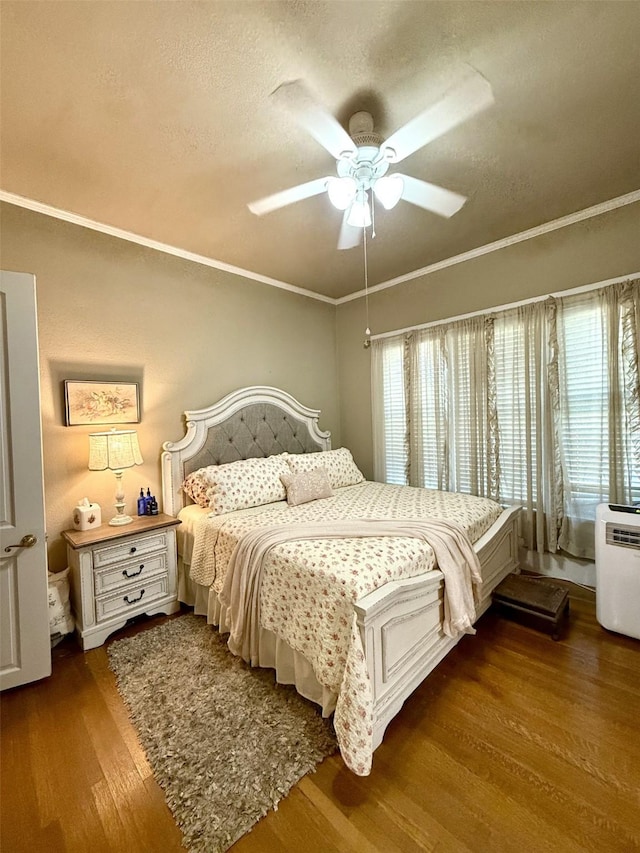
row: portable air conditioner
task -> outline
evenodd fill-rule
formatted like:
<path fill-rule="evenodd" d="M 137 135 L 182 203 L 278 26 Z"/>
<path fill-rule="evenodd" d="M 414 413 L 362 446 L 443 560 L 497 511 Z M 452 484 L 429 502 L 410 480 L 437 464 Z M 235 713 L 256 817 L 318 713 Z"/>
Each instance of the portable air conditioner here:
<path fill-rule="evenodd" d="M 640 639 L 640 506 L 624 506 L 600 504 L 596 511 L 595 551 L 596 555 L 596 614 L 598 622 L 607 629 Z"/>

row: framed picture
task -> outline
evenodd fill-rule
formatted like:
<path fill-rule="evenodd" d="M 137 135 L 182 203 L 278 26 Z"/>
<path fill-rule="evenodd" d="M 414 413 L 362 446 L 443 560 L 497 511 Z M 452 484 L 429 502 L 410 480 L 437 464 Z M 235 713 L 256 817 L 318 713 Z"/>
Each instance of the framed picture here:
<path fill-rule="evenodd" d="M 139 383 L 65 380 L 64 385 L 66 425 L 90 425 L 140 423 Z"/>

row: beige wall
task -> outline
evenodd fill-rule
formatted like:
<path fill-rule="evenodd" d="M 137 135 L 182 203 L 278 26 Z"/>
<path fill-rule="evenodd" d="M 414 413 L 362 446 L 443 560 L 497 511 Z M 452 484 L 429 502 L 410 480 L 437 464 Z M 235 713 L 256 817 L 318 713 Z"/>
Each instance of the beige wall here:
<path fill-rule="evenodd" d="M 373 334 L 400 329 L 592 283 L 640 271 L 640 204 L 636 203 L 586 221 L 454 266 L 369 296 L 370 327 Z M 337 306 L 337 333 L 339 376 L 341 395 L 341 438 L 344 445 L 352 449 L 356 461 L 368 478 L 373 475 L 370 391 L 370 350 L 364 350 L 365 311 L 363 298 Z"/>
<path fill-rule="evenodd" d="M 2 233 L 1 268 L 35 273 L 37 281 L 44 457 L 50 564 L 56 570 L 65 567 L 65 553 L 59 533 L 71 524 L 71 510 L 77 499 L 86 495 L 102 505 L 104 518 L 111 517 L 115 478 L 104 472 L 87 471 L 88 427 L 64 427 L 62 382 L 70 378 L 123 379 L 142 384 L 142 422 L 137 426 L 145 465 L 125 473 L 125 487 L 132 512 L 138 487 L 148 485 L 161 496 L 159 457 L 162 441 L 183 436 L 183 410 L 204 407 L 235 388 L 256 383 L 283 387 L 305 404 L 322 409 L 321 427 L 332 431 L 333 446 L 348 445 L 366 476 L 373 476 L 370 395 L 370 351 L 363 348 L 365 320 L 363 299 L 333 306 L 176 258 L 6 204 L 0 206 Z M 482 309 L 640 271 L 640 205 L 636 204 L 370 296 L 370 325 L 374 334 Z"/>
<path fill-rule="evenodd" d="M 63 380 L 77 378 L 138 381 L 142 391 L 142 421 L 137 425 L 144 465 L 124 473 L 129 512 L 135 512 L 135 499 L 141 486 L 148 486 L 161 499 L 160 454 L 162 441 L 183 437 L 183 410 L 204 407 L 236 388 L 260 383 L 284 388 L 304 404 L 322 409 L 320 427 L 332 431 L 334 446 L 340 446 L 334 306 L 225 273 L 6 204 L 0 207 L 2 234 L 1 268 L 34 273 L 37 279 L 38 316 L 45 481 L 50 567 L 58 571 L 67 563 L 59 531 L 71 526 L 72 507 L 84 495 L 102 505 L 104 520 L 112 516 L 116 478 L 108 472 L 90 472 L 87 468 L 89 427 L 64 427 Z"/>

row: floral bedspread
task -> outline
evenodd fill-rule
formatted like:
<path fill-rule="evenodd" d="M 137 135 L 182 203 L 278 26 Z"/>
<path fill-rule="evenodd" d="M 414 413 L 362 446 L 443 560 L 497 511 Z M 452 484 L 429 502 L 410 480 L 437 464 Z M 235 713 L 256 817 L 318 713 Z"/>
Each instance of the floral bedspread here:
<path fill-rule="evenodd" d="M 339 696 L 340 711 L 336 710 L 336 728 L 340 730 L 340 748 L 346 764 L 358 775 L 367 775 L 371 768 L 372 698 L 365 658 L 352 606 L 354 602 L 389 581 L 416 576 L 435 567 L 433 549 L 420 538 L 372 537 L 291 541 L 276 546 L 268 553 L 263 566 L 260 605 L 262 627 L 275 633 L 309 661 L 319 682 Z M 368 482 L 336 490 L 333 497 L 290 508 L 285 501 L 204 519 L 196 526 L 190 576 L 198 583 L 212 586 L 220 594 L 231 555 L 241 535 L 257 526 L 365 518 L 384 519 L 437 518 L 456 522 L 474 543 L 501 514 L 501 507 L 489 499 L 401 486 Z"/>

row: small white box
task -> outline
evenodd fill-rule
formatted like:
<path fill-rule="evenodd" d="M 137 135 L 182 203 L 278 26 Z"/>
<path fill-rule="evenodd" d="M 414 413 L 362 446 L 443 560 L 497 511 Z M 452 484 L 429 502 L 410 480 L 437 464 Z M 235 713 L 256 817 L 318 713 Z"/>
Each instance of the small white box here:
<path fill-rule="evenodd" d="M 84 531 L 96 528 L 101 526 L 101 507 L 96 503 L 78 504 L 73 511 L 73 526 L 75 530 Z"/>

